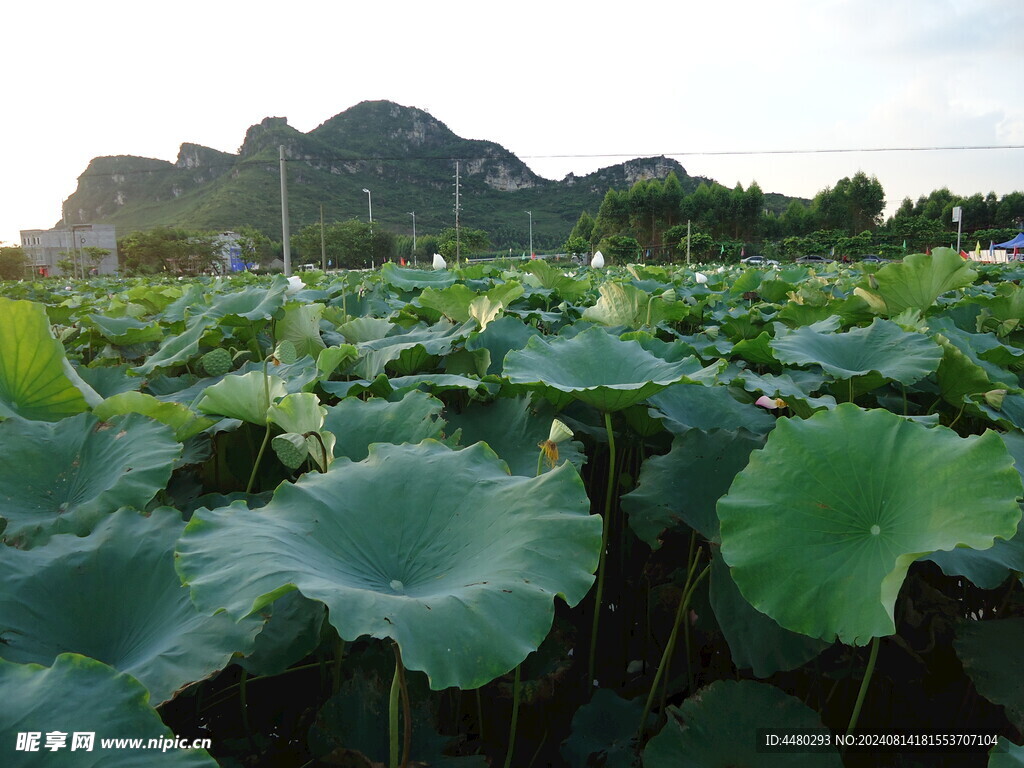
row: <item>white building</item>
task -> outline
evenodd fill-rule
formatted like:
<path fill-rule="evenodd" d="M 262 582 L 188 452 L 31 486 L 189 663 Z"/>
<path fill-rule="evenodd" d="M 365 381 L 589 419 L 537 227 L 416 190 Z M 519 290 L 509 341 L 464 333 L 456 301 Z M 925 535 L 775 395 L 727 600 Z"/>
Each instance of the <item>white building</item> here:
<path fill-rule="evenodd" d="M 73 272 L 86 277 L 95 270 L 95 274 L 114 274 L 118 267 L 116 234 L 114 226 L 82 224 L 45 230 L 38 229 L 21 230 L 21 244 L 36 275 L 49 276 L 64 274 L 57 262 L 67 259 L 75 264 Z M 89 249 L 97 249 L 107 252 L 98 263 L 91 256 L 100 252 Z"/>

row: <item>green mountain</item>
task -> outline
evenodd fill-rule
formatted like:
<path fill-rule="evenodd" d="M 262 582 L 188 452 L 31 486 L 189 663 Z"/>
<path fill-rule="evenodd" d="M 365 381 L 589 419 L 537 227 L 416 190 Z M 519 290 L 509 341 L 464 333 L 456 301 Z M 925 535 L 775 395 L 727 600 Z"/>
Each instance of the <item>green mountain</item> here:
<path fill-rule="evenodd" d="M 553 181 L 538 176 L 515 155 L 494 142 L 461 138 L 425 111 L 385 101 L 358 103 L 305 134 L 291 127 L 285 118 L 269 117 L 249 128 L 237 155 L 189 143 L 182 144 L 176 162 L 129 156 L 98 157 L 92 160 L 64 205 L 66 223 L 110 223 L 121 233 L 162 226 L 223 230 L 252 226 L 279 240 L 281 232 L 279 146 L 285 146 L 291 232 L 319 220 L 322 205 L 326 222 L 368 217 L 367 189 L 371 190 L 374 222 L 397 233 L 411 234 L 414 211 L 418 235 L 435 234 L 454 223 L 456 161 L 459 167 L 460 225 L 488 231 L 493 247 L 525 250 L 529 235 L 528 211 L 532 211 L 534 242 L 538 250 L 555 248 L 562 243 L 584 209 L 595 215 L 608 188 L 625 189 L 640 179 L 663 178 L 675 171 L 685 192 L 692 192 L 704 178 L 689 176 L 679 162 L 663 157 L 635 159 L 582 176 Z M 780 212 L 791 198 L 778 197 Z"/>

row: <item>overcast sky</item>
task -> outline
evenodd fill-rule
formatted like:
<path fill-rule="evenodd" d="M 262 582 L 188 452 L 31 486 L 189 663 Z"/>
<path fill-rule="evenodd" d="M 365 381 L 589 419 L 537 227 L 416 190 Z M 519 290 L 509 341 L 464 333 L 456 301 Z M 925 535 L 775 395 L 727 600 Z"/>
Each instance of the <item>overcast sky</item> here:
<path fill-rule="evenodd" d="M 692 174 L 709 176 L 729 186 L 757 181 L 763 190 L 807 197 L 860 169 L 882 181 L 891 213 L 903 197 L 915 198 L 945 185 L 958 194 L 1024 191 L 1024 149 L 813 154 L 724 154 L 762 151 L 1024 145 L 1024 2 L 1020 0 L 731 0 L 727 2 L 505 2 L 355 2 L 182 0 L 172 3 L 60 0 L 48 3 L 10 2 L 3 12 L 4 171 L 0 185 L 0 241 L 19 243 L 19 229 L 52 227 L 90 160 L 101 155 L 136 155 L 173 161 L 183 141 L 236 153 L 247 128 L 268 116 L 282 116 L 304 133 L 359 101 L 385 99 L 426 110 L 461 137 L 499 142 L 547 179 L 583 174 L 634 156 L 671 154 Z"/>

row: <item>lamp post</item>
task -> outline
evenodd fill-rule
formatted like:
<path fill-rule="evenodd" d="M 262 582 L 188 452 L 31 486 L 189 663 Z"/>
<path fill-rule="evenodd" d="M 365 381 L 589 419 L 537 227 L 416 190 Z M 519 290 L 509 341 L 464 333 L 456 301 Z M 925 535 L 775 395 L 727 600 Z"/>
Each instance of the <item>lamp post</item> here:
<path fill-rule="evenodd" d="M 532 211 L 525 211 L 529 217 L 529 244 L 530 258 L 533 259 L 533 241 L 532 218 Z"/>
<path fill-rule="evenodd" d="M 414 265 L 415 267 L 417 263 L 416 248 L 416 216 L 415 212 L 409 212 L 409 215 L 412 216 L 413 238 L 412 249 Z"/>

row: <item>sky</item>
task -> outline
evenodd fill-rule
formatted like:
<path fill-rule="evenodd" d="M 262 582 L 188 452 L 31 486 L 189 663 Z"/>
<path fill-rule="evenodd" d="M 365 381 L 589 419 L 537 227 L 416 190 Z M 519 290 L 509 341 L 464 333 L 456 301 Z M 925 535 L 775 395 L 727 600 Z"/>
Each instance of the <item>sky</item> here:
<path fill-rule="evenodd" d="M 5 152 L 0 190 L 0 242 L 20 243 L 19 229 L 52 228 L 92 157 L 134 155 L 173 161 L 185 141 L 236 153 L 249 126 L 276 115 L 304 133 L 360 101 L 384 99 L 424 109 L 463 138 L 492 140 L 519 156 L 539 175 L 553 179 L 588 173 L 636 156 L 669 155 L 690 172 L 730 186 L 756 181 L 764 191 L 806 197 L 860 170 L 882 182 L 890 215 L 904 197 L 916 198 L 942 186 L 960 194 L 1024 191 L 1024 49 L 1016 32 L 1024 27 L 1024 3 L 1019 0 L 732 0 L 723 3 L 568 1 L 466 2 L 455 0 L 370 2 L 190 0 L 145 3 L 116 0 L 13 2 L 3 9 L 2 135 Z M 1014 147 L 926 151 L 931 147 Z"/>

